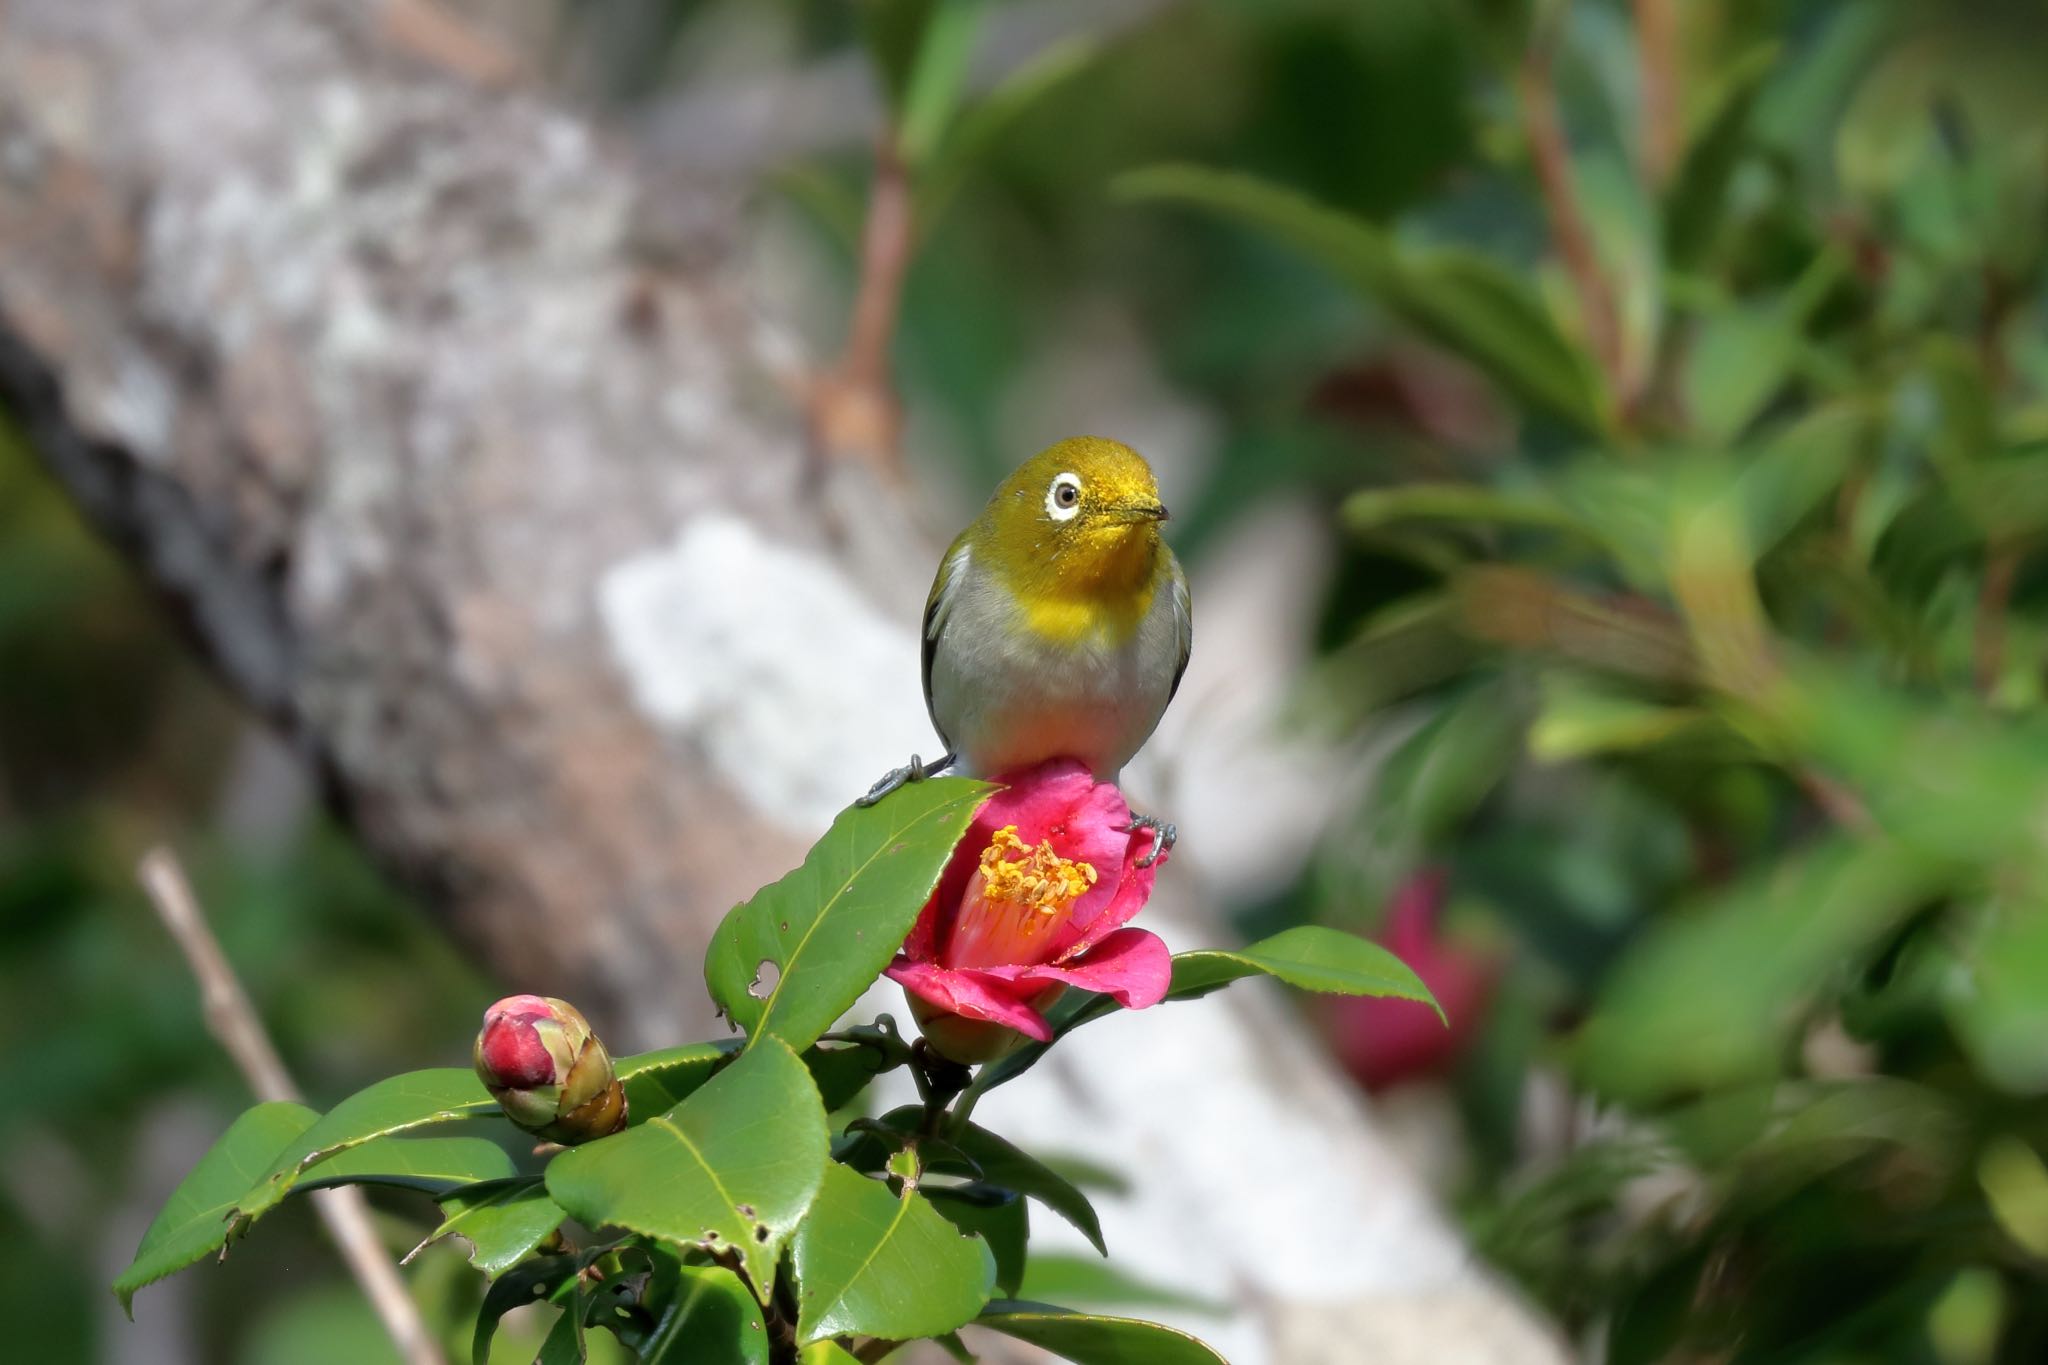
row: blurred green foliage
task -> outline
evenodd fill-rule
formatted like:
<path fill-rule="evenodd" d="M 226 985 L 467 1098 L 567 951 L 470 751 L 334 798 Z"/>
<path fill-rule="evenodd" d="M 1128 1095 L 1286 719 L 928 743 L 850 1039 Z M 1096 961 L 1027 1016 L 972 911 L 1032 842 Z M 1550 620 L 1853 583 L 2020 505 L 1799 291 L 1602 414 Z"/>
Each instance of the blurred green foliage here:
<path fill-rule="evenodd" d="M 1123 7 L 1053 50 L 1009 51 L 992 86 L 970 40 L 920 80 L 888 26 L 953 7 L 866 0 L 590 0 L 562 9 L 565 62 L 622 106 L 702 83 L 728 53 L 769 80 L 878 51 L 914 133 L 921 232 L 896 359 L 935 483 L 980 490 L 1070 419 L 1020 407 L 1019 376 L 1102 352 L 1209 423 L 1213 458 L 1175 518 L 1191 550 L 1273 496 L 1322 497 L 1344 542 L 1301 717 L 1385 757 L 1298 887 L 1256 915 L 1372 928 L 1392 889 L 1422 866 L 1449 868 L 1453 929 L 1508 953 L 1508 969 L 1455 1084 L 1470 1161 L 1455 1195 L 1477 1245 L 1602 1358 L 1967 1364 L 2048 1359 L 2048 726 L 2040 711 L 2048 670 L 2048 336 L 2042 317 L 2048 188 L 2048 10 L 2037 0 L 1670 0 L 1679 41 L 1646 61 L 1637 19 L 1656 0 L 1203 0 Z M 9 1062 L 73 1080 L 0 1119 L 0 1141 L 73 1163 L 79 1195 L 62 1218 L 0 1186 L 0 1293 L 36 1296 L 50 1359 L 79 1358 L 105 1312 L 106 1226 L 134 1202 L 136 1128 L 196 1086 L 216 1133 L 241 1096 L 203 1037 L 189 987 L 127 882 L 139 840 L 215 807 L 238 724 L 11 444 L 0 444 L 0 977 L 57 1053 Z M 205 891 L 310 1090 L 330 1098 L 371 1075 L 458 1048 L 469 1021 L 436 1016 L 423 980 L 461 972 L 317 824 L 259 856 L 216 840 Z M 852 290 L 869 129 L 763 174 Z M 1599 308 L 1561 260 L 1530 132 L 1532 43 L 1569 152 L 1569 197 L 1612 298 L 1613 354 L 1590 344 Z M 323 1047 L 356 998 L 420 1002 L 377 1050 Z M 227 1341 L 227 1304 L 275 1287 L 258 1263 L 235 1260 L 204 1284 L 207 1342 Z M 1677 108 L 1676 156 L 1659 168 L 1650 95 Z M 296 964 L 356 953 L 323 1002 Z M 971 7 L 993 34 L 1019 2 Z"/>
<path fill-rule="evenodd" d="M 102 1358 L 110 1331 L 182 1333 L 195 1360 L 391 1360 L 381 1329 L 304 1209 L 281 1214 L 274 1255 L 230 1258 L 218 1273 L 140 1298 L 137 1328 L 125 1328 L 106 1286 L 166 1192 L 248 1099 L 246 1087 L 206 1031 L 195 983 L 132 878 L 146 844 L 168 838 L 187 854 L 214 926 L 301 1085 L 326 1099 L 422 1057 L 464 1058 L 478 1007 L 497 993 L 416 912 L 382 885 L 350 843 L 290 786 L 256 823 L 236 812 L 238 786 L 276 778 L 241 716 L 167 631 L 168 616 L 85 529 L 0 415 L 0 990 L 17 1031 L 1 1073 L 18 1101 L 0 1112 L 0 1143 L 11 1155 L 0 1189 L 0 1314 L 20 1328 L 19 1359 L 59 1362 Z M 432 1254 L 415 1271 L 415 1285 L 451 1333 L 474 1314 L 475 1287 L 456 1253 Z M 326 1355 L 277 1351 L 277 1343 L 319 1337 Z"/>
<path fill-rule="evenodd" d="M 1309 488 L 1339 499 L 1346 549 L 1303 722 L 1358 735 L 1389 756 L 1296 895 L 1259 913 L 1371 927 L 1393 889 L 1425 866 L 1449 868 L 1458 924 L 1512 956 L 1487 1029 L 1458 1079 L 1472 1162 L 1459 1197 L 1480 1247 L 1609 1360 L 2024 1361 L 2048 1355 L 2042 1207 L 2048 1139 L 2048 721 L 2048 573 L 2035 552 L 2048 523 L 2048 334 L 2041 317 L 2048 178 L 2048 9 L 2036 3 L 1394 3 L 1177 4 L 1099 40 L 1085 70 L 1016 112 L 922 244 L 900 349 L 915 411 L 937 414 L 983 483 L 1064 416 L 1021 438 L 1009 385 L 1103 312 L 1132 323 L 1152 378 L 1219 420 L 1221 455 L 1191 517 L 1194 543 L 1267 495 Z M 799 201 L 849 264 L 866 156 L 856 149 L 793 175 Z M 1641 26 L 1661 13 L 1675 28 L 1662 47 Z"/>

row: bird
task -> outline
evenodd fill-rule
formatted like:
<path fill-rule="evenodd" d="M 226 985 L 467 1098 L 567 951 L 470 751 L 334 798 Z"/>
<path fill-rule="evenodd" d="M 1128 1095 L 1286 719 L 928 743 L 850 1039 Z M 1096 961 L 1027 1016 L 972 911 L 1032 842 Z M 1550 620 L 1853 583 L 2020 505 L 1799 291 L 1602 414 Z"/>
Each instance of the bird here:
<path fill-rule="evenodd" d="M 1188 667 L 1192 641 L 1191 601 L 1185 574 L 1159 528 L 1169 518 L 1152 471 L 1140 453 L 1116 440 L 1085 435 L 1060 441 L 1022 463 L 944 553 L 924 607 L 921 677 L 928 715 L 947 752 L 930 765 L 916 757 L 877 782 L 856 804 L 872 805 L 906 783 L 947 772 L 990 778 L 1064 756 L 1084 763 L 1098 780 L 1112 782 L 1154 731 Z M 1173 825 L 1134 814 L 1131 827 L 1151 830 L 1155 843 L 1140 865 L 1149 865 L 1174 844 Z"/>

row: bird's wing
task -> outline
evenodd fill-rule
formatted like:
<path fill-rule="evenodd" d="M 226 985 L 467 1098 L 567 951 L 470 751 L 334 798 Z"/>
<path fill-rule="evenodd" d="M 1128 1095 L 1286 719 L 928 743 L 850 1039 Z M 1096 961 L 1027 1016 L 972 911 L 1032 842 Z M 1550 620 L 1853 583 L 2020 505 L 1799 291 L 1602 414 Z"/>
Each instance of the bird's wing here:
<path fill-rule="evenodd" d="M 1185 574 L 1178 560 L 1169 550 L 1167 554 L 1171 572 L 1173 617 L 1176 631 L 1177 653 L 1172 684 L 1169 693 L 1169 701 L 1177 691 L 1190 659 L 1192 642 L 1191 596 Z"/>
<path fill-rule="evenodd" d="M 922 686 L 928 714 L 940 739 L 951 750 L 952 742 L 938 718 L 933 704 L 932 677 L 937 646 L 970 560 L 967 532 L 963 531 L 949 547 L 941 562 L 928 596 L 923 618 L 921 657 Z"/>

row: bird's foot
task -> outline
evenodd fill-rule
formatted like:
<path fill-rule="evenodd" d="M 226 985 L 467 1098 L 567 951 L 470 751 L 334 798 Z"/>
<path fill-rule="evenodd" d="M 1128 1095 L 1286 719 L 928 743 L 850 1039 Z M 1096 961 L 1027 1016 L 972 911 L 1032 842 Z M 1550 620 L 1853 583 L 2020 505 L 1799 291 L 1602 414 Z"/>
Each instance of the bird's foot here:
<path fill-rule="evenodd" d="M 1166 853 L 1172 850 L 1177 840 L 1177 830 L 1175 825 L 1150 816 L 1133 813 L 1128 823 L 1114 827 L 1118 832 L 1128 833 L 1146 829 L 1153 834 L 1152 849 L 1134 864 L 1141 868 L 1152 866 Z"/>
<path fill-rule="evenodd" d="M 957 755 L 949 752 L 930 764 L 924 763 L 918 755 L 913 754 L 908 765 L 893 769 L 870 787 L 867 792 L 856 800 L 855 805 L 863 808 L 873 806 L 902 786 L 943 774 L 957 762 Z"/>

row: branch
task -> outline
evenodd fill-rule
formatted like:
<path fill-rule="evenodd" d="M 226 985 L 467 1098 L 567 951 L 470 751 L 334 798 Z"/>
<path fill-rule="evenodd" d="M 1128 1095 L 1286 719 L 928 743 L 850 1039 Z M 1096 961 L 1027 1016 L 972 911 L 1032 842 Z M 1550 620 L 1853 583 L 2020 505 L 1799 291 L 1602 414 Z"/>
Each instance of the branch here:
<path fill-rule="evenodd" d="M 1588 344 L 1623 412 L 1627 411 L 1630 392 L 1621 345 L 1618 312 L 1612 290 L 1600 266 L 1592 236 L 1578 204 L 1569 149 L 1558 110 L 1553 67 L 1557 25 L 1550 25 L 1533 35 L 1516 79 L 1516 91 L 1553 240 L 1577 294 Z"/>
<path fill-rule="evenodd" d="M 893 384 L 890 354 L 900 317 L 902 293 L 914 247 L 915 223 L 909 177 L 895 129 L 887 129 L 878 140 L 861 247 L 860 274 L 845 348 L 837 364 L 812 382 L 809 416 L 815 458 L 863 458 L 889 478 L 901 479 L 901 404 Z"/>
<path fill-rule="evenodd" d="M 160 845 L 143 856 L 137 876 L 156 912 L 176 942 L 200 986 L 206 1023 L 261 1101 L 298 1101 L 301 1093 L 290 1076 L 211 929 L 175 854 Z M 328 1232 L 404 1360 L 410 1365 L 443 1365 L 443 1355 L 373 1227 L 367 1202 L 360 1188 L 344 1187 L 314 1192 L 311 1197 Z"/>
<path fill-rule="evenodd" d="M 1672 0 L 1634 0 L 1639 75 L 1643 118 L 1641 154 L 1645 177 L 1653 188 L 1660 190 L 1668 183 L 1681 154 L 1680 89 L 1677 19 Z"/>

